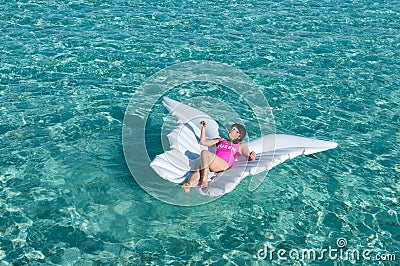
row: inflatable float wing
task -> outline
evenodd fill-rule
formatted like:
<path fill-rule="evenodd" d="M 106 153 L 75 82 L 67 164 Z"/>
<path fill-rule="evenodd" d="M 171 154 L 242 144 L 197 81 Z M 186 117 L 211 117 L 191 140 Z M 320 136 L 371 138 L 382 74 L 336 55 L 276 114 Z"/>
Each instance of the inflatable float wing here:
<path fill-rule="evenodd" d="M 255 175 L 267 171 L 277 165 L 289 159 L 292 159 L 300 155 L 307 155 L 332 149 L 336 147 L 338 143 L 282 134 L 269 134 L 252 140 L 246 143 L 251 151 L 257 152 L 257 157 L 255 161 L 248 161 L 242 156 L 234 164 L 231 168 L 224 172 L 217 174 L 210 172 L 208 188 L 202 189 L 198 188 L 197 191 L 201 194 L 208 196 L 219 196 L 232 191 L 239 183 L 243 178 L 249 175 Z M 201 150 L 210 148 L 199 144 L 199 139 L 201 131 L 200 121 L 207 121 L 206 134 L 206 138 L 210 139 L 215 138 L 219 138 L 222 134 L 216 121 L 206 114 L 196 109 L 166 97 L 163 97 L 163 104 L 176 119 L 178 123 L 178 127 L 176 128 L 167 136 L 170 143 L 170 150 L 162 154 L 156 156 L 150 165 L 157 174 L 165 179 L 178 184 L 182 183 L 189 177 L 191 173 L 199 164 L 200 154 Z"/>

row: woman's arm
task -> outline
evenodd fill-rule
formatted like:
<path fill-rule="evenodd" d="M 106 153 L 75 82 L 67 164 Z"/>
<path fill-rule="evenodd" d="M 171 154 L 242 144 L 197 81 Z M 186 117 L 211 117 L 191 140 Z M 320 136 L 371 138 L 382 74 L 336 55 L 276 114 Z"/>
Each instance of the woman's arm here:
<path fill-rule="evenodd" d="M 206 123 L 205 121 L 201 121 L 200 123 L 202 126 L 200 137 L 200 144 L 206 146 L 210 147 L 211 146 L 215 145 L 220 142 L 223 138 L 219 138 L 210 140 L 206 139 Z"/>
<path fill-rule="evenodd" d="M 256 153 L 253 151 L 250 152 L 250 151 L 247 146 L 246 144 L 240 144 L 240 153 L 246 158 L 250 161 L 252 161 L 256 159 Z"/>
<path fill-rule="evenodd" d="M 200 141 L 200 144 L 206 146 L 210 147 L 211 146 L 218 144 L 223 138 L 216 138 L 218 139 L 214 139 L 210 140 L 212 139 L 209 140 L 205 139 L 202 141 Z"/>

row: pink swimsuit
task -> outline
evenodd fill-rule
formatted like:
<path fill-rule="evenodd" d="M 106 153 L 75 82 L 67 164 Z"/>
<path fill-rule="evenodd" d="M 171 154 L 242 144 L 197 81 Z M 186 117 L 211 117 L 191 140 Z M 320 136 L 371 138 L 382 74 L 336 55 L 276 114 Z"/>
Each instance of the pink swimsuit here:
<path fill-rule="evenodd" d="M 229 167 L 231 167 L 235 161 L 240 155 L 239 148 L 239 144 L 229 144 L 225 141 L 227 140 L 222 140 L 217 147 L 216 154 L 218 156 L 227 162 L 228 162 Z"/>

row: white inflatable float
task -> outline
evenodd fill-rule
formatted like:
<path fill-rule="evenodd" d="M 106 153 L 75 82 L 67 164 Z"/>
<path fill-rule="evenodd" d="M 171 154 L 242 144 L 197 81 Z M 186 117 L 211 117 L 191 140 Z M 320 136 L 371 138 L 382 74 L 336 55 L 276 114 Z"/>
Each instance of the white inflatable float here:
<path fill-rule="evenodd" d="M 243 178 L 249 175 L 255 175 L 267 171 L 277 165 L 289 159 L 292 159 L 300 155 L 307 155 L 328 150 L 337 147 L 337 143 L 333 142 L 282 134 L 270 134 L 251 140 L 246 143 L 251 151 L 255 151 L 257 155 L 256 161 L 248 161 L 242 156 L 237 160 L 231 168 L 224 172 L 218 174 L 210 172 L 208 188 L 200 189 L 198 186 L 197 191 L 201 194 L 212 197 L 219 196 L 232 191 L 239 183 Z M 183 184 L 199 163 L 201 149 L 211 149 L 199 144 L 199 140 L 201 129 L 200 121 L 207 121 L 206 138 L 210 139 L 222 137 L 222 134 L 216 121 L 201 111 L 166 97 L 163 97 L 163 104 L 176 119 L 178 123 L 178 127 L 176 128 L 167 136 L 170 143 L 170 150 L 162 154 L 156 156 L 150 165 L 155 172 L 161 177 L 169 181 L 179 184 Z"/>

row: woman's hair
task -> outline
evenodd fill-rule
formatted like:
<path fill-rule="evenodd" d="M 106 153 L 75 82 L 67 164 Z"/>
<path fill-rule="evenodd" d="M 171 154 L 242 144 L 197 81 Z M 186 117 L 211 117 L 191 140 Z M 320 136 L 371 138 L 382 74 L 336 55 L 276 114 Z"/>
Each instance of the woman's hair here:
<path fill-rule="evenodd" d="M 237 144 L 241 142 L 246 135 L 246 130 L 244 126 L 240 124 L 236 124 L 236 123 L 232 125 L 231 128 L 234 127 L 235 127 L 239 130 L 240 136 L 238 139 L 234 140 L 232 140 L 232 143 Z"/>

